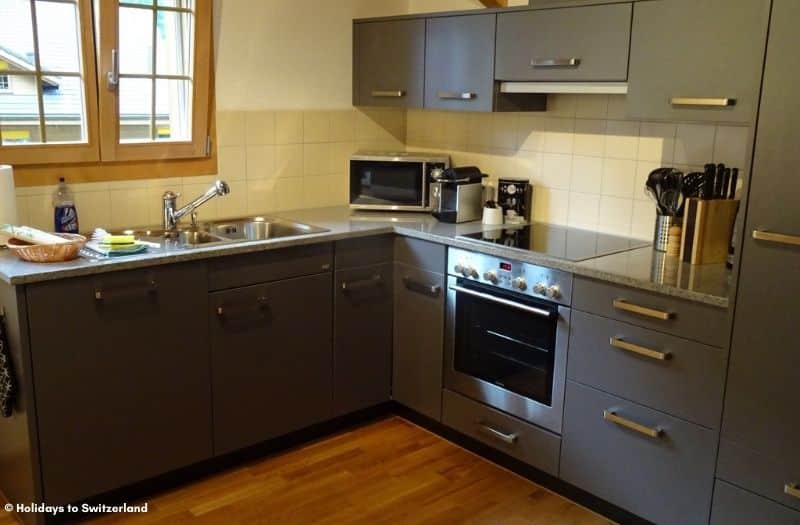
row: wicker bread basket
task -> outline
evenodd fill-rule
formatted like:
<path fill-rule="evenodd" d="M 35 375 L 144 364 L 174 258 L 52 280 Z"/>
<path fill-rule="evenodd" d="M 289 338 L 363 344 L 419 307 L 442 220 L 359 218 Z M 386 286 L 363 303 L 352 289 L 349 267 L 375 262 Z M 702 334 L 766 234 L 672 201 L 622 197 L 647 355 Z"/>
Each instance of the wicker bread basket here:
<path fill-rule="evenodd" d="M 31 244 L 14 238 L 7 240 L 7 246 L 10 251 L 22 260 L 33 262 L 62 262 L 72 260 L 78 257 L 79 252 L 86 242 L 86 237 L 75 234 L 56 233 L 59 236 L 71 242 L 55 244 Z"/>

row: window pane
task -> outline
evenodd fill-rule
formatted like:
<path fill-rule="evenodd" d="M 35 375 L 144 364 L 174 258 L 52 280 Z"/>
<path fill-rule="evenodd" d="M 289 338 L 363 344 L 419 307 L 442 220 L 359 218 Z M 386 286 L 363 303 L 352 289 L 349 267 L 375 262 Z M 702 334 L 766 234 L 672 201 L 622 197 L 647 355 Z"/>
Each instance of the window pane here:
<path fill-rule="evenodd" d="M 189 9 L 193 9 L 193 0 L 158 0 L 158 6 L 180 8 Z"/>
<path fill-rule="evenodd" d="M 8 75 L 9 87 L 9 92 L 0 93 L 0 127 L 3 145 L 40 143 L 42 139 L 40 131 L 40 119 L 36 78 L 32 75 Z"/>
<path fill-rule="evenodd" d="M 151 74 L 153 70 L 152 42 L 153 28 L 153 11 L 148 9 L 120 7 L 119 12 L 119 50 L 120 72 L 124 74 Z"/>
<path fill-rule="evenodd" d="M 154 5 L 152 0 L 123 0 L 119 2 L 122 5 L 128 4 L 133 5 L 141 5 L 150 6 Z"/>
<path fill-rule="evenodd" d="M 79 77 L 45 77 L 49 82 L 44 82 L 43 99 L 47 142 L 86 142 L 86 134 L 83 102 L 84 98 L 82 82 Z"/>
<path fill-rule="evenodd" d="M 182 80 L 173 80 L 159 79 L 156 83 L 156 122 L 157 140 L 188 141 L 192 140 L 191 127 L 192 86 L 190 81 Z"/>
<path fill-rule="evenodd" d="M 152 137 L 151 128 L 152 102 L 152 79 L 121 78 L 119 88 L 120 126 L 120 142 L 135 142 L 150 141 Z"/>
<path fill-rule="evenodd" d="M 40 61 L 42 71 L 67 72 L 80 72 L 79 55 L 77 8 L 75 4 L 36 1 L 36 8 Z"/>
<path fill-rule="evenodd" d="M 188 13 L 165 11 L 159 11 L 157 15 L 157 73 L 161 75 L 178 75 L 191 76 L 191 70 L 192 44 L 193 40 L 192 15 Z"/>
<path fill-rule="evenodd" d="M 0 58 L 0 69 L 26 70 L 31 71 L 35 69 L 35 62 L 32 25 L 31 20 L 31 8 L 29 0 L 0 0 L 0 48 L 4 51 Z"/>

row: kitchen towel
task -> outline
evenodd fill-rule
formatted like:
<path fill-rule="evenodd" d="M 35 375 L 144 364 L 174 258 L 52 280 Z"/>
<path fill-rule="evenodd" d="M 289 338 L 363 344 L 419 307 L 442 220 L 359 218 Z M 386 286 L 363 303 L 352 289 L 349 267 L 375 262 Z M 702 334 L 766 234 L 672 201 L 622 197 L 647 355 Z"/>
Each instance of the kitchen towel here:
<path fill-rule="evenodd" d="M 0 165 L 0 224 L 17 224 L 16 194 L 12 167 L 8 165 Z M 0 246 L 5 246 L 5 241 L 0 237 Z"/>
<path fill-rule="evenodd" d="M 7 418 L 12 415 L 16 391 L 16 385 L 13 368 L 11 363 L 10 354 L 5 328 L 5 316 L 0 310 L 0 416 Z"/>

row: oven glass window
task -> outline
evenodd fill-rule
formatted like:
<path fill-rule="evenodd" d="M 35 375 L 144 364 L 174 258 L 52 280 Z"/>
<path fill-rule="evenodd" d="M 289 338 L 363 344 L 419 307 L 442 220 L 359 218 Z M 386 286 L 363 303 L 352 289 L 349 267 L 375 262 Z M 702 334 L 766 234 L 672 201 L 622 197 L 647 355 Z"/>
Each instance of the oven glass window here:
<path fill-rule="evenodd" d="M 419 162 L 396 162 L 358 161 L 352 160 L 351 164 L 350 185 L 350 200 L 351 204 L 377 205 L 423 206 L 423 178 L 422 170 L 423 164 Z"/>
<path fill-rule="evenodd" d="M 549 406 L 552 400 L 554 357 L 558 318 L 557 308 L 546 303 L 459 279 L 459 285 L 515 302 L 552 311 L 553 315 L 549 318 L 458 292 L 456 304 L 456 329 L 453 367 L 457 371 L 494 384 L 502 388 Z"/>

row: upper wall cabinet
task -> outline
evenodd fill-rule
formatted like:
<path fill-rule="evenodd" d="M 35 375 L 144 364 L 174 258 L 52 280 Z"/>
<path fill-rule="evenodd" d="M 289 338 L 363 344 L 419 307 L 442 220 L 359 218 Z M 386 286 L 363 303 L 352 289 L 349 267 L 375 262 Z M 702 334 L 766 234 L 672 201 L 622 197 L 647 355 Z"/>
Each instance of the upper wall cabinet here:
<path fill-rule="evenodd" d="M 733 2 L 729 0 L 661 0 L 636 3 L 634 9 L 628 94 L 629 117 L 640 119 L 708 121 L 747 123 L 754 122 L 758 100 L 770 7 L 770 0 L 752 0 Z"/>
<path fill-rule="evenodd" d="M 472 111 L 491 111 L 493 106 L 493 78 L 496 15 L 492 14 L 435 18 L 427 20 L 425 62 L 425 97 L 424 104 L 426 108 Z"/>
<path fill-rule="evenodd" d="M 354 24 L 354 59 L 353 104 L 357 106 L 382 106 L 408 108 L 420 108 L 423 104 L 425 45 L 425 19 L 413 19 L 358 23 Z"/>
<path fill-rule="evenodd" d="M 505 81 L 626 81 L 628 74 L 628 52 L 630 43 L 631 3 L 503 13 L 498 15 L 495 79 Z"/>

